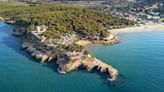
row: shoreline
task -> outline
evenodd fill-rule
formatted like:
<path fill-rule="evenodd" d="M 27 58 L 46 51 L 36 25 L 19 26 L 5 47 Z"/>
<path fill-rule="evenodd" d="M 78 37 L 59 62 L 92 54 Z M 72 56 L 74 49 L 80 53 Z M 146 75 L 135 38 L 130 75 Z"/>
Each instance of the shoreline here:
<path fill-rule="evenodd" d="M 109 30 L 110 32 L 117 35 L 121 33 L 125 33 L 134 32 L 147 32 L 160 30 L 164 30 L 164 23 L 153 23 L 154 24 L 139 25 L 141 26 L 133 27 L 128 27 L 124 28 L 116 29 Z"/>
<path fill-rule="evenodd" d="M 135 27 L 129 27 L 117 29 L 107 30 L 109 31 L 113 34 L 117 36 L 119 35 L 117 34 L 123 33 L 138 32 L 145 32 L 156 31 L 160 30 L 158 31 L 163 30 L 164 30 L 164 23 L 153 23 L 155 24 L 150 24 L 142 25 Z M 81 40 L 75 43 L 82 46 L 86 46 L 92 44 L 97 44 L 89 40 Z"/>
<path fill-rule="evenodd" d="M 73 51 L 63 51 L 62 48 L 58 48 L 53 46 L 57 43 L 49 43 L 45 40 L 42 40 L 42 37 L 38 34 L 34 32 L 32 32 L 28 34 L 25 33 L 24 28 L 15 28 L 13 31 L 13 35 L 16 36 L 21 37 L 22 40 L 21 49 L 24 50 L 30 54 L 33 58 L 34 58 L 41 62 L 39 63 L 50 62 L 55 62 L 57 65 L 58 66 L 57 71 L 61 74 L 65 74 L 77 69 L 80 67 L 82 67 L 87 71 L 97 70 L 99 74 L 107 73 L 105 74 L 108 74 L 104 77 L 106 80 L 111 82 L 117 80 L 119 74 L 117 69 L 116 69 L 109 64 L 105 63 L 88 53 L 84 51 L 85 50 L 79 52 Z M 114 37 L 110 40 L 116 39 L 116 37 Z M 105 41 L 108 43 L 110 43 L 110 41 Z M 87 44 L 90 42 L 86 43 Z M 20 36 L 24 36 L 22 37 Z"/>

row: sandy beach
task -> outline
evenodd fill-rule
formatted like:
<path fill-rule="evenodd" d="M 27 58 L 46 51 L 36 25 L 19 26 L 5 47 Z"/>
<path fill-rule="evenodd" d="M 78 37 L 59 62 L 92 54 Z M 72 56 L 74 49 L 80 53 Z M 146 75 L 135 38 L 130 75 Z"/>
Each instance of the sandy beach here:
<path fill-rule="evenodd" d="M 108 30 L 114 34 L 116 34 L 128 32 L 137 32 L 150 31 L 163 30 L 164 30 L 164 23 L 157 23 L 155 24 L 150 24 L 142 25 L 135 27 L 130 27 L 117 29 Z"/>
<path fill-rule="evenodd" d="M 130 27 L 117 29 L 107 30 L 116 35 L 118 35 L 119 33 L 132 32 L 143 32 L 147 31 L 145 32 L 153 31 L 164 30 L 164 23 L 158 23 L 154 24 L 150 24 L 142 25 L 135 27 Z M 94 43 L 88 40 L 81 40 L 75 43 L 79 45 L 85 46 L 89 44 Z"/>

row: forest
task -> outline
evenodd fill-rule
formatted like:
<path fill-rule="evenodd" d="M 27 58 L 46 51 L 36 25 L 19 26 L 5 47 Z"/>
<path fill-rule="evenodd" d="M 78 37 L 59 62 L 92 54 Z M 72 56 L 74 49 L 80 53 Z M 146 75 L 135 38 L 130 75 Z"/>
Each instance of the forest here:
<path fill-rule="evenodd" d="M 44 25 L 48 26 L 48 31 L 44 32 L 42 35 L 49 37 L 58 38 L 60 38 L 60 35 L 62 35 L 66 33 L 75 33 L 81 37 L 90 38 L 94 36 L 95 34 L 99 33 L 100 38 L 108 36 L 107 35 L 107 30 L 109 26 L 119 26 L 124 25 L 124 26 L 128 25 L 130 26 L 135 24 L 135 22 L 125 19 L 121 19 L 111 15 L 111 14 L 96 10 L 91 6 L 84 5 L 68 4 L 48 3 L 46 4 L 37 4 L 17 5 L 12 5 L 6 4 L 0 5 L 0 16 L 16 21 L 16 25 L 19 26 L 26 27 L 27 31 L 29 32 L 33 30 L 34 30 L 35 26 Z"/>

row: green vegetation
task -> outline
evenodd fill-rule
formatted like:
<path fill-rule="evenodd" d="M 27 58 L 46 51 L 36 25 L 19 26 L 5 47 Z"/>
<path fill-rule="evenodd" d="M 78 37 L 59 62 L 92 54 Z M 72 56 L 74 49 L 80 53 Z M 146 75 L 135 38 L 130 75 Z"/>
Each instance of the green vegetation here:
<path fill-rule="evenodd" d="M 78 45 L 74 43 L 69 45 L 68 46 L 59 44 L 59 45 L 56 47 L 67 51 L 74 52 L 72 51 L 81 52 L 82 51 L 84 47 L 80 45 Z"/>
<path fill-rule="evenodd" d="M 89 53 L 86 49 L 84 52 L 84 55 L 88 55 Z"/>
<path fill-rule="evenodd" d="M 49 27 L 47 32 L 43 33 L 42 35 L 43 35 L 50 38 L 52 37 L 55 38 L 60 38 L 60 35 L 62 35 L 66 33 L 70 33 L 74 32 L 78 34 L 81 37 L 91 38 L 92 37 L 97 33 L 101 33 L 100 38 L 106 37 L 107 28 L 109 25 L 112 26 L 131 25 L 134 25 L 134 22 L 129 20 L 116 18 L 111 15 L 110 14 L 98 11 L 96 11 L 90 7 L 84 5 L 64 4 L 56 4 L 52 3 L 54 4 L 38 4 L 20 5 L 16 5 L 0 4 L 0 16 L 10 18 L 10 20 L 15 20 L 17 25 L 21 26 L 26 27 L 29 32 L 33 30 L 35 26 L 40 25 L 45 25 Z"/>
<path fill-rule="evenodd" d="M 81 52 L 83 48 L 84 47 L 76 44 L 70 44 L 72 45 L 68 45 L 66 48 L 67 52 L 68 51 L 74 52 L 73 51 Z"/>

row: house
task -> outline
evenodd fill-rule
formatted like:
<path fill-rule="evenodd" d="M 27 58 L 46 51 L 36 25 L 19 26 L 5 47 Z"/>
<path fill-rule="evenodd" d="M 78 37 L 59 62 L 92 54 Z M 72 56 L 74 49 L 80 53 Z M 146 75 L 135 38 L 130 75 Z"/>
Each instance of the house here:
<path fill-rule="evenodd" d="M 39 34 L 43 33 L 43 32 L 47 31 L 48 27 L 44 25 L 40 26 L 36 26 L 36 28 L 35 32 Z"/>

